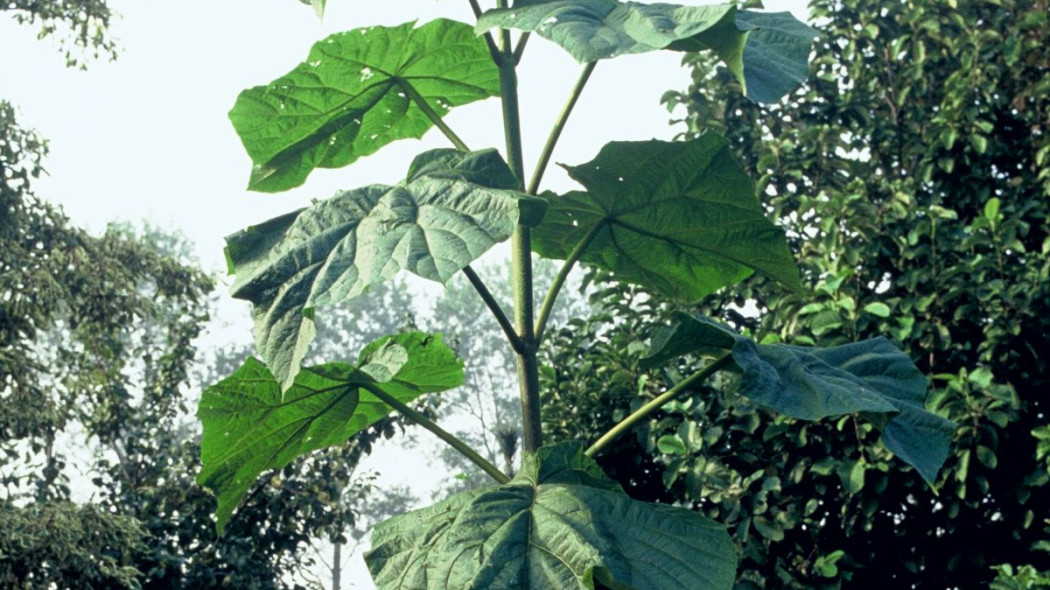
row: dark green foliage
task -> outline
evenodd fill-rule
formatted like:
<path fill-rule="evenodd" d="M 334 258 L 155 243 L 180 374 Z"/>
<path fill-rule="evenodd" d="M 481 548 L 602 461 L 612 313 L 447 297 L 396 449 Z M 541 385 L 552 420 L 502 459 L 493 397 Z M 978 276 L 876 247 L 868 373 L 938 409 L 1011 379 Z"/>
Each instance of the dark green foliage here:
<path fill-rule="evenodd" d="M 68 502 L 32 503 L 23 509 L 0 503 L 0 554 L 0 587 L 13 590 L 55 587 L 71 590 L 90 590 L 101 587 L 134 589 L 139 587 L 139 572 L 128 564 L 128 552 L 145 550 L 141 524 L 131 517 L 113 515 L 93 505 L 78 506 Z"/>
<path fill-rule="evenodd" d="M 835 345 L 883 335 L 899 343 L 933 383 L 926 408 L 959 424 L 935 494 L 912 469 L 890 457 L 871 425 L 850 417 L 811 424 L 768 415 L 739 397 L 702 388 L 692 400 L 673 405 L 599 460 L 633 496 L 685 502 L 729 524 L 744 552 L 737 588 L 974 588 L 991 584 L 994 565 L 1032 563 L 1036 572 L 1050 570 L 1044 508 L 1050 504 L 1046 447 L 1050 294 L 1047 215 L 1050 209 L 1050 64 L 1047 2 L 833 2 L 813 1 L 814 16 L 823 19 L 810 85 L 781 105 L 760 107 L 740 98 L 733 75 L 696 60 L 695 85 L 686 93 L 668 95 L 669 101 L 687 105 L 690 135 L 712 129 L 727 133 L 735 154 L 759 182 L 760 193 L 791 235 L 810 294 L 799 297 L 761 278 L 708 300 L 697 311 L 720 316 L 764 342 Z M 568 406 L 555 402 L 545 415 L 564 435 L 589 438 L 639 401 L 661 390 L 653 380 L 678 381 L 688 365 L 659 375 L 641 371 L 633 355 L 602 357 L 609 349 L 651 337 L 644 318 L 595 333 L 561 331 L 557 337 L 578 353 L 554 357 L 551 390 L 601 392 L 603 399 L 563 420 Z M 636 295 L 609 292 L 610 316 L 626 319 Z M 763 315 L 749 318 L 739 312 L 747 300 L 754 300 Z M 580 416 L 592 418 L 593 426 L 569 423 Z"/>

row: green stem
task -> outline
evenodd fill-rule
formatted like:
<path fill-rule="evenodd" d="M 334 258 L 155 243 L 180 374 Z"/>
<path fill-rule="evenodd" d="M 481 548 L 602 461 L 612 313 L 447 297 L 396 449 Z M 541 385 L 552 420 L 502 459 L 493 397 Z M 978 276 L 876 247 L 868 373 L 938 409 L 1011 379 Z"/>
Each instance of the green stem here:
<path fill-rule="evenodd" d="M 594 226 L 580 241 L 569 255 L 549 289 L 542 304 L 535 326 L 534 332 L 537 346 L 542 342 L 548 320 L 554 306 L 559 293 L 571 271 L 584 252 L 601 230 L 605 227 L 606 223 L 599 223 Z"/>
<path fill-rule="evenodd" d="M 597 61 L 588 63 L 582 71 L 574 87 L 569 99 L 563 108 L 544 146 L 526 192 L 535 195 L 538 191 L 541 180 L 552 156 L 555 147 L 566 124 L 568 119 L 592 73 L 597 64 Z"/>
<path fill-rule="evenodd" d="M 496 45 L 490 33 L 487 32 L 483 35 L 491 57 L 495 64 L 499 65 L 503 59 L 499 49 Z M 469 0 L 471 7 L 476 19 L 480 18 L 483 12 L 477 0 Z"/>
<path fill-rule="evenodd" d="M 611 429 L 586 450 L 585 454 L 592 458 L 611 444 L 615 439 L 631 430 L 633 426 L 683 393 L 732 362 L 731 350 L 711 362 L 661 395 L 652 400 L 634 412 Z"/>
<path fill-rule="evenodd" d="M 510 478 L 491 463 L 454 435 L 446 431 L 424 415 L 403 403 L 373 384 L 365 383 L 360 386 L 367 390 L 379 399 L 429 431 L 448 444 L 474 463 L 499 483 L 504 484 L 509 482 Z"/>
<path fill-rule="evenodd" d="M 519 38 L 518 43 L 513 53 L 512 59 L 514 64 L 519 65 L 527 43 L 530 37 L 531 33 L 526 31 Z"/>
<path fill-rule="evenodd" d="M 441 117 L 410 84 L 404 83 L 399 83 L 400 87 L 407 95 L 423 112 L 428 118 L 452 143 L 459 150 L 465 152 L 469 152 L 470 150 L 463 140 L 451 130 Z"/>
<path fill-rule="evenodd" d="M 524 346 L 520 338 L 516 332 L 512 323 L 485 284 L 472 268 L 468 265 L 462 270 L 481 297 L 496 319 L 516 354 L 521 354 L 524 350 Z"/>
<path fill-rule="evenodd" d="M 523 452 L 535 452 L 542 444 L 542 428 L 540 406 L 539 367 L 533 330 L 534 315 L 531 236 L 529 228 L 518 224 L 511 237 L 512 279 L 514 298 L 514 327 L 523 345 L 516 357 L 522 412 Z M 520 188 L 524 188 L 524 170 L 516 69 L 512 57 L 513 48 L 508 29 L 500 29 L 500 43 L 503 58 L 498 65 L 501 88 L 501 98 L 508 164 L 518 181 Z M 507 0 L 498 0 L 497 7 L 506 8 Z"/>

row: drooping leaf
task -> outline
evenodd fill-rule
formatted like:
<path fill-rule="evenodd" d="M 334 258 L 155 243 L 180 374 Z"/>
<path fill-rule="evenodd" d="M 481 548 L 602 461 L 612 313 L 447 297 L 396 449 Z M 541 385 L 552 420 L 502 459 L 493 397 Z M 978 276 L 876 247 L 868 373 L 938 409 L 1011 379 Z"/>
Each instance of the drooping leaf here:
<path fill-rule="evenodd" d="M 747 31 L 747 41 L 744 49 L 742 70 L 733 72 L 744 86 L 746 96 L 757 102 L 775 102 L 807 79 L 809 67 L 808 62 L 812 41 L 817 35 L 815 30 L 797 20 L 789 13 L 763 13 L 748 11 L 738 11 L 736 23 L 741 30 Z"/>
<path fill-rule="evenodd" d="M 508 189 L 517 185 L 506 164 L 494 150 L 464 153 L 444 149 L 423 153 L 411 164 L 410 179 L 396 186 L 375 185 L 342 193 L 305 209 L 254 226 L 228 237 L 226 252 L 231 269 L 236 275 L 232 296 L 252 302 L 257 346 L 262 357 L 284 388 L 290 385 L 314 335 L 314 307 L 335 304 L 356 297 L 371 285 L 391 278 L 401 269 L 443 283 L 498 242 L 508 239 L 518 222 L 533 226 L 543 217 L 544 201 Z"/>
<path fill-rule="evenodd" d="M 580 260 L 613 272 L 620 279 L 653 288 L 678 299 L 696 300 L 724 286 L 738 282 L 757 270 L 791 287 L 800 288 L 797 271 L 783 231 L 766 219 L 751 180 L 731 155 L 726 138 L 710 133 L 688 142 L 649 141 L 609 143 L 592 162 L 566 169 L 586 190 L 561 195 L 545 194 L 550 206 L 542 224 L 533 231 L 534 251 L 547 258 L 563 259 L 592 231 L 598 232 Z"/>
<path fill-rule="evenodd" d="M 342 443 L 391 412 L 391 408 L 360 386 L 367 383 L 406 403 L 425 393 L 448 390 L 463 383 L 462 364 L 437 334 L 409 333 L 378 339 L 363 350 L 357 365 L 334 363 L 304 369 L 283 397 L 280 385 L 263 363 L 251 357 L 228 378 L 204 390 L 197 410 L 205 432 L 201 446 L 202 469 L 196 480 L 213 491 L 217 498 L 217 528 L 221 532 L 233 512 L 260 474 L 269 470 L 282 468 L 298 457 L 315 450 Z"/>
<path fill-rule="evenodd" d="M 701 6 L 682 6 L 667 4 L 646 4 L 613 0 L 557 0 L 548 2 L 517 4 L 512 8 L 488 10 L 479 19 L 475 29 L 480 33 L 498 27 L 534 32 L 560 45 L 582 64 L 626 54 L 643 53 L 662 49 L 674 42 L 689 38 L 715 26 L 725 19 L 723 26 L 732 27 L 734 7 L 730 4 L 721 4 Z"/>
<path fill-rule="evenodd" d="M 947 456 L 954 431 L 953 423 L 924 409 L 928 381 L 906 355 L 882 337 L 824 349 L 777 344 L 757 344 L 726 326 L 708 318 L 684 313 L 675 313 L 677 324 L 654 337 L 652 353 L 642 362 L 649 366 L 657 366 L 684 354 L 711 354 L 718 350 L 731 351 L 733 361 L 743 374 L 740 383 L 740 393 L 759 403 L 791 417 L 809 420 L 858 412 L 867 415 L 882 431 L 882 442 L 901 459 L 914 466 L 925 479 L 932 483 Z"/>
<path fill-rule="evenodd" d="M 511 28 L 534 32 L 560 45 L 581 63 L 664 49 L 683 51 L 712 50 L 737 77 L 749 98 L 761 102 L 774 102 L 804 80 L 808 70 L 808 54 L 815 31 L 797 20 L 789 13 L 765 13 L 737 10 L 733 4 L 690 6 L 620 2 L 616 0 L 555 0 L 543 2 L 516 2 L 513 8 L 490 10 L 482 15 L 476 27 L 479 33 L 495 27 Z"/>
<path fill-rule="evenodd" d="M 372 533 L 373 549 L 365 558 L 379 590 L 422 590 L 510 588 L 529 590 L 594 589 L 595 581 L 614 589 L 653 590 L 711 590 L 732 588 L 736 565 L 735 548 L 724 527 L 691 510 L 635 501 L 619 491 L 584 484 L 592 475 L 567 476 L 565 465 L 581 466 L 589 474 L 600 470 L 573 444 L 563 444 L 541 454 L 527 456 L 518 475 L 506 485 L 456 495 L 431 507 L 397 516 L 377 526 Z M 554 460 L 558 468 L 545 467 Z"/>
<path fill-rule="evenodd" d="M 422 137 L 434 124 L 412 97 L 418 97 L 441 117 L 451 108 L 499 94 L 498 72 L 483 41 L 476 38 L 470 25 L 439 18 L 416 29 L 412 22 L 394 27 L 372 27 L 335 34 L 313 45 L 308 59 L 284 76 L 267 85 L 242 91 L 229 116 L 254 164 L 249 189 L 273 193 L 301 185 L 313 169 L 343 167 L 397 139 Z"/>

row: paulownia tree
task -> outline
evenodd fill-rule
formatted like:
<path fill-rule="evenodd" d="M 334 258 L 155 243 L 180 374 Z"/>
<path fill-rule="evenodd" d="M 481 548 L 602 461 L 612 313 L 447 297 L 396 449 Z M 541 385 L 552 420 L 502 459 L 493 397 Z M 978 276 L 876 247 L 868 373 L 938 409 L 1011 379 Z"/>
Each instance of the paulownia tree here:
<path fill-rule="evenodd" d="M 694 354 L 710 360 L 642 405 L 586 447 L 577 443 L 543 444 L 539 356 L 555 301 L 571 269 L 579 262 L 611 272 L 616 281 L 644 286 L 669 297 L 692 302 L 756 273 L 800 292 L 801 283 L 783 230 L 766 218 L 752 182 L 732 155 L 726 138 L 710 132 L 684 142 L 612 142 L 601 148 L 591 162 L 565 167 L 582 188 L 563 194 L 540 191 L 542 178 L 573 106 L 600 60 L 655 51 L 708 52 L 724 63 L 750 101 L 776 101 L 803 80 L 814 31 L 787 14 L 742 10 L 735 5 L 683 6 L 598 0 L 518 1 L 513 7 L 501 0 L 489 11 L 472 2 L 476 25 L 447 20 L 363 28 L 333 35 L 315 44 L 304 62 L 273 82 L 243 91 L 229 115 L 253 163 L 249 188 L 274 193 L 303 184 L 314 169 L 346 166 L 398 139 L 418 137 L 436 126 L 455 148 L 426 151 L 414 158 L 401 182 L 352 189 L 229 236 L 226 249 L 235 297 L 252 302 L 259 355 L 203 393 L 198 412 L 205 429 L 200 480 L 218 496 L 217 526 L 222 531 L 259 474 L 341 441 L 394 411 L 421 425 L 480 466 L 494 481 L 492 486 L 455 495 L 433 506 L 395 517 L 375 527 L 367 563 L 380 588 L 731 588 L 738 554 L 723 525 L 686 508 L 631 499 L 593 460 L 640 422 L 721 370 L 742 372 L 740 391 L 758 404 L 803 420 L 859 413 L 879 431 L 886 446 L 932 481 L 947 452 L 953 425 L 923 409 L 927 381 L 906 356 L 881 337 L 826 349 L 757 343 L 714 319 L 684 314 L 652 344 L 649 360 L 656 365 Z M 327 307 L 346 303 L 403 270 L 442 283 L 463 272 L 503 332 L 516 360 L 522 412 L 523 460 L 513 479 L 409 404 L 422 396 L 461 386 L 465 369 L 439 334 L 404 333 L 381 338 L 363 348 L 353 361 L 301 366 L 315 333 L 314 320 Z M 523 167 L 516 69 L 534 35 L 555 42 L 584 66 L 530 176 Z M 505 149 L 471 150 L 442 118 L 449 110 L 497 95 L 502 103 Z M 513 313 L 506 312 L 470 265 L 495 243 L 510 241 Z M 533 304 L 532 254 L 564 262 L 540 305 Z"/>

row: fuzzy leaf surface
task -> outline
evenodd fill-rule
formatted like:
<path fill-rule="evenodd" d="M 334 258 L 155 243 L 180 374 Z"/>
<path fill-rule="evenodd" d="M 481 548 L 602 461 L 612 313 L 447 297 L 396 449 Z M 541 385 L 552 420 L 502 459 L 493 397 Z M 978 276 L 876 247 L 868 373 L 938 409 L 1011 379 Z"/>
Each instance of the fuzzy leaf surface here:
<path fill-rule="evenodd" d="M 365 559 L 380 590 L 424 590 L 510 588 L 526 590 L 593 590 L 596 581 L 614 590 L 727 590 L 733 586 L 737 558 L 734 546 L 723 526 L 687 509 L 636 501 L 606 485 L 595 487 L 584 481 L 604 478 L 593 461 L 583 456 L 579 444 L 565 443 L 526 457 L 519 473 L 506 485 L 458 494 L 438 504 L 392 518 L 373 529 L 373 549 Z M 570 476 L 573 464 L 587 473 Z"/>
<path fill-rule="evenodd" d="M 534 32 L 560 45 L 581 63 L 665 49 L 684 51 L 712 50 L 737 77 L 749 98 L 761 102 L 776 101 L 804 80 L 808 70 L 808 53 L 815 31 L 797 20 L 789 13 L 767 13 L 737 10 L 732 3 L 697 6 L 620 2 L 616 0 L 556 0 L 543 2 L 516 2 L 513 8 L 491 10 L 483 14 L 475 28 L 481 33 L 497 26 Z"/>
<path fill-rule="evenodd" d="M 793 288 L 801 288 L 796 268 L 783 231 L 766 219 L 751 180 L 729 152 L 727 139 L 710 132 L 688 142 L 615 142 L 605 145 L 595 159 L 583 165 L 566 167 L 570 175 L 588 190 L 570 192 L 564 195 L 544 194 L 550 205 L 542 224 L 533 231 L 534 251 L 545 257 L 564 260 L 585 235 L 597 227 L 598 233 L 580 260 L 613 272 L 617 278 L 661 291 L 668 296 L 693 301 L 722 287 L 739 282 L 756 270 Z"/>
<path fill-rule="evenodd" d="M 853 413 L 865 414 L 882 429 L 882 442 L 900 458 L 915 467 L 928 482 L 934 481 L 947 456 L 954 432 L 953 422 L 924 410 L 928 382 L 909 357 L 883 337 L 827 348 L 818 348 L 776 344 L 758 344 L 710 318 L 684 313 L 676 313 L 677 324 L 654 337 L 652 353 L 643 361 L 650 366 L 660 365 L 684 354 L 712 354 L 719 349 L 731 351 L 733 360 L 742 373 L 739 392 L 755 402 L 795 418 L 808 420 Z"/>
<path fill-rule="evenodd" d="M 362 384 L 374 385 L 406 404 L 425 393 L 448 390 L 463 383 L 462 363 L 438 335 L 408 333 L 377 340 L 364 349 L 357 364 L 333 363 L 304 369 L 283 396 L 279 383 L 262 362 L 251 357 L 228 378 L 204 390 L 197 410 L 204 430 L 201 447 L 202 469 L 196 480 L 213 491 L 218 500 L 217 527 L 220 532 L 255 481 L 265 471 L 282 468 L 298 457 L 324 447 L 340 444 L 390 413 L 391 408 L 363 388 Z"/>
<path fill-rule="evenodd" d="M 313 317 L 315 307 L 345 302 L 403 270 L 443 283 L 494 245 L 509 238 L 517 223 L 535 225 L 543 216 L 545 202 L 509 189 L 515 185 L 512 173 L 495 150 L 464 153 L 445 149 L 422 153 L 410 166 L 409 179 L 396 186 L 376 185 L 339 193 L 310 207 L 254 226 L 228 237 L 226 252 L 231 272 L 237 274 L 231 295 L 252 302 L 258 351 L 284 388 L 290 385 L 315 333 Z"/>
<path fill-rule="evenodd" d="M 344 167 L 396 140 L 422 137 L 434 124 L 411 98 L 415 92 L 441 117 L 453 108 L 499 94 L 498 72 L 483 41 L 475 37 L 469 25 L 441 18 L 416 28 L 414 21 L 394 27 L 374 26 L 336 34 L 314 44 L 306 61 L 284 76 L 268 84 L 243 91 L 228 115 L 254 164 L 248 188 L 264 192 L 278 192 L 303 184 L 312 169 Z"/>

